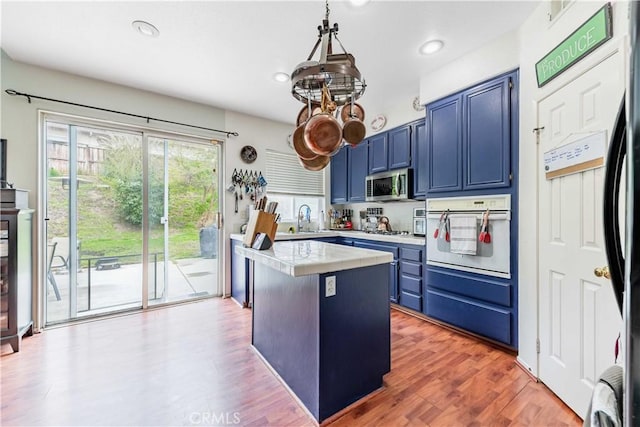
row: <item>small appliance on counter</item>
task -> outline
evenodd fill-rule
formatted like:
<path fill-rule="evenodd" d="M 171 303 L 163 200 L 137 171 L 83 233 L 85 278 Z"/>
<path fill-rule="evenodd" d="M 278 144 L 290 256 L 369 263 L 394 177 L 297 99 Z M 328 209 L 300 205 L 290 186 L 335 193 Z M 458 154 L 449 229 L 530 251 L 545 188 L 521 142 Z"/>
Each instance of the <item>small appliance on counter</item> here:
<path fill-rule="evenodd" d="M 352 218 L 353 214 L 353 210 L 349 209 L 345 209 L 341 210 L 329 209 L 330 223 L 330 229 L 335 230 L 341 230 L 346 229 L 350 230 L 353 229 Z"/>
<path fill-rule="evenodd" d="M 372 232 L 377 231 L 378 225 L 378 219 L 383 213 L 383 208 L 366 208 L 366 218 L 364 224 L 361 228 L 362 231 L 368 232 Z"/>
<path fill-rule="evenodd" d="M 414 208 L 413 213 L 413 234 L 416 236 L 426 236 L 426 208 Z"/>

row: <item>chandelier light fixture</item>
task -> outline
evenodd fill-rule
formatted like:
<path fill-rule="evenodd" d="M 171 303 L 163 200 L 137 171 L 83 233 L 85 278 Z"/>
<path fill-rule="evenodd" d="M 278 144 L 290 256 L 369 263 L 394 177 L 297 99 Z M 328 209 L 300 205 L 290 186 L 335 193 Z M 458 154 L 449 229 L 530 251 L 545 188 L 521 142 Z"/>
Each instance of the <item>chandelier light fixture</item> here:
<path fill-rule="evenodd" d="M 330 157 L 338 152 L 344 143 L 356 145 L 363 140 L 366 133 L 364 122 L 364 109 L 354 102 L 364 94 L 366 86 L 364 79 L 355 64 L 355 57 L 347 52 L 338 37 L 338 23 L 330 25 L 328 0 L 325 1 L 326 12 L 322 25 L 318 26 L 318 38 L 306 61 L 298 64 L 291 75 L 292 96 L 304 104 L 297 118 L 297 127 L 293 135 L 294 148 L 302 165 L 308 170 L 321 170 L 329 163 Z M 334 38 L 342 49 L 342 53 L 334 53 L 332 43 Z M 313 59 L 319 47 L 319 60 Z M 342 127 L 337 119 L 338 115 L 343 122 Z"/>

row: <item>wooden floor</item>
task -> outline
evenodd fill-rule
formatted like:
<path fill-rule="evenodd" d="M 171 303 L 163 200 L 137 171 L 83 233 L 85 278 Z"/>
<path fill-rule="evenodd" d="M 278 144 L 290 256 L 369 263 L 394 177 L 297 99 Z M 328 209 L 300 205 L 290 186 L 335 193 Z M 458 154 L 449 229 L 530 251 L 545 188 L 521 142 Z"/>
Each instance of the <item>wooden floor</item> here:
<path fill-rule="evenodd" d="M 250 347 L 251 315 L 229 299 L 212 300 L 53 329 L 23 340 L 21 352 L 12 354 L 7 346 L 3 346 L 0 359 L 1 381 L 0 426 L 54 425 L 60 426 L 121 425 L 150 426 L 183 425 L 304 426 L 314 425 L 313 421 L 265 366 Z M 580 426 L 582 421 L 543 385 L 533 382 L 526 373 L 516 366 L 512 355 L 392 309 L 392 371 L 385 376 L 385 389 L 335 421 L 331 426 L 482 426 L 487 425 Z"/>

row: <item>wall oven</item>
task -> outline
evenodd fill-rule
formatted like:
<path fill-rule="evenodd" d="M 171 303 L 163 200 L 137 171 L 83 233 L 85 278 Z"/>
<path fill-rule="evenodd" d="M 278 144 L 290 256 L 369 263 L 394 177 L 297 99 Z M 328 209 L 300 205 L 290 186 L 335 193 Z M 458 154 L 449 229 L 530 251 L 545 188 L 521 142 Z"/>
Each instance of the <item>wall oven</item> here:
<path fill-rule="evenodd" d="M 366 201 L 394 201 L 407 200 L 412 197 L 412 169 L 401 169 L 374 174 L 366 177 Z"/>
<path fill-rule="evenodd" d="M 427 264 L 503 278 L 511 278 L 510 224 L 511 220 L 511 196 L 507 194 L 472 197 L 459 197 L 428 199 L 426 203 L 427 207 L 426 250 Z"/>

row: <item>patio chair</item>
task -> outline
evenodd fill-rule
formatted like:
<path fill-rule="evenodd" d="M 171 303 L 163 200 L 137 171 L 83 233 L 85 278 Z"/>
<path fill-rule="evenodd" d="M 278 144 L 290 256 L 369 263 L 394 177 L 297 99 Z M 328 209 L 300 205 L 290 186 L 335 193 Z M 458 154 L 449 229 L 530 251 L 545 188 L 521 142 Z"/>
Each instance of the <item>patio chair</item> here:
<path fill-rule="evenodd" d="M 51 239 L 51 242 L 57 244 L 56 248 L 56 252 L 52 260 L 52 268 L 59 268 L 63 267 L 68 270 L 69 268 L 69 237 L 55 237 Z M 78 255 L 80 251 L 80 242 L 78 239 L 77 247 Z"/>
<path fill-rule="evenodd" d="M 57 300 L 60 301 L 61 299 L 60 293 L 54 276 L 52 272 L 52 266 L 55 255 L 56 249 L 59 242 L 54 242 L 47 245 L 47 253 L 48 257 L 47 270 L 47 278 L 49 282 L 52 286 Z"/>

